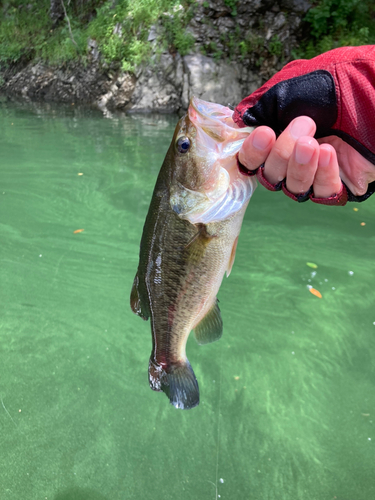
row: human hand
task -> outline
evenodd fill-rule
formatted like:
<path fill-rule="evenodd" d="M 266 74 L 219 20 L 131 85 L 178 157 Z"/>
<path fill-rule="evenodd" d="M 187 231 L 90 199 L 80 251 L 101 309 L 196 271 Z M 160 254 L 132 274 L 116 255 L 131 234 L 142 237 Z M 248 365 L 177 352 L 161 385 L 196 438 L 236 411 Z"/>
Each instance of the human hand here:
<path fill-rule="evenodd" d="M 357 196 L 363 195 L 367 192 L 368 184 L 375 180 L 375 166 L 367 160 L 348 144 L 337 137 L 333 136 L 318 140 L 313 138 L 316 131 L 316 123 L 306 115 L 294 119 L 277 139 L 274 131 L 269 127 L 261 126 L 254 130 L 245 141 L 239 153 L 239 162 L 249 170 L 254 170 L 264 163 L 262 175 L 260 182 L 270 188 L 269 184 L 275 186 L 285 178 L 284 192 L 294 199 L 303 201 L 303 195 L 312 188 L 312 201 L 327 204 L 339 204 L 344 202 L 342 179 L 353 194 Z"/>
<path fill-rule="evenodd" d="M 239 154 L 239 162 L 245 167 L 244 171 L 257 169 L 256 174 L 260 182 L 270 190 L 283 190 L 285 194 L 298 201 L 304 201 L 309 198 L 314 202 L 335 205 L 343 205 L 348 201 L 363 201 L 375 192 L 375 46 L 345 47 L 328 52 L 310 60 L 292 61 L 259 89 L 239 103 L 234 112 L 233 119 L 240 127 L 245 125 L 257 127 L 244 143 Z"/>

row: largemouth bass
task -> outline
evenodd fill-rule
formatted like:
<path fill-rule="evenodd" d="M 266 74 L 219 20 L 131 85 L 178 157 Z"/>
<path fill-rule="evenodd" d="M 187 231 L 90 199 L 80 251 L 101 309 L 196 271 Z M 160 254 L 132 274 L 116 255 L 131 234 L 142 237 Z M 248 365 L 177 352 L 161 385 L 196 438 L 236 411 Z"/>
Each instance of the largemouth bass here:
<path fill-rule="evenodd" d="M 158 176 L 142 235 L 139 264 L 131 293 L 131 306 L 133 311 L 147 321 L 151 317 L 152 349 L 149 365 L 149 383 L 152 390 L 164 392 L 176 408 L 189 409 L 199 405 L 199 392 L 197 380 L 186 356 L 185 345 L 192 329 L 199 344 L 205 344 L 221 338 L 223 326 L 216 296 L 225 273 L 229 276 L 234 260 L 237 242 L 246 208 L 256 185 L 254 178 L 242 174 L 238 167 L 236 155 L 252 128 L 238 128 L 232 120 L 232 111 L 226 107 L 192 98 L 187 113 L 177 124 L 172 141 Z"/>

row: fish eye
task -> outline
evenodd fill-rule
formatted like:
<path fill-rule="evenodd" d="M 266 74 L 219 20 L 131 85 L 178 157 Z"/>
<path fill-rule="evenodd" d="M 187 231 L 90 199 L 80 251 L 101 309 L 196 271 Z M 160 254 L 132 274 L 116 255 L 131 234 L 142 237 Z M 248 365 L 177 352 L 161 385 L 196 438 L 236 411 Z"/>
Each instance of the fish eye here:
<path fill-rule="evenodd" d="M 182 136 L 176 141 L 176 145 L 179 152 L 183 154 L 187 153 L 190 148 L 190 141 L 186 136 Z"/>

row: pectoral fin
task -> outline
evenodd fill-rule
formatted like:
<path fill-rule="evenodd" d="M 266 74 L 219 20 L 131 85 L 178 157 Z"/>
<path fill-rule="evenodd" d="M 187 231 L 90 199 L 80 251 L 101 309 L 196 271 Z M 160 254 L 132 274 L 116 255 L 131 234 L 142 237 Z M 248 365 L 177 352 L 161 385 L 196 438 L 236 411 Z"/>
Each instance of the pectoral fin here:
<path fill-rule="evenodd" d="M 200 262 L 204 255 L 206 251 L 207 246 L 212 239 L 217 236 L 208 234 L 206 226 L 202 224 L 196 224 L 197 232 L 192 238 L 189 242 L 184 249 L 184 251 L 188 258 L 189 262 L 194 264 Z"/>
<path fill-rule="evenodd" d="M 137 273 L 134 280 L 131 292 L 130 301 L 131 308 L 133 312 L 145 320 L 148 320 L 149 316 L 146 311 L 146 309 L 142 304 L 139 294 L 138 288 L 139 280 L 138 273 Z"/>
<path fill-rule="evenodd" d="M 232 269 L 235 258 L 236 251 L 238 240 L 238 235 L 234 242 L 231 253 L 226 272 L 227 277 L 229 277 L 230 274 Z"/>
<path fill-rule="evenodd" d="M 222 335 L 223 329 L 223 324 L 219 307 L 216 299 L 215 303 L 210 310 L 206 315 L 194 329 L 195 337 L 199 345 L 201 345 L 213 342 L 220 339 Z"/>

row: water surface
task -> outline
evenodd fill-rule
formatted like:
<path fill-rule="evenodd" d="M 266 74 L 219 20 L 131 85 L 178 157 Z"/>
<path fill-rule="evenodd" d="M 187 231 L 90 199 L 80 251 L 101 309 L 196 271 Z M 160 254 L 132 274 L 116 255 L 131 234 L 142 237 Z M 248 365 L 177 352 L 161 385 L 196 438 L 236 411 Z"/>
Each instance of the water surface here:
<path fill-rule="evenodd" d="M 144 499 L 355 500 L 375 499 L 375 371 L 375 196 L 366 202 L 337 208 L 295 203 L 280 193 L 268 193 L 260 186 L 249 204 L 231 277 L 224 280 L 219 296 L 225 331 L 219 342 L 201 347 L 191 338 L 186 349 L 200 385 L 201 404 L 188 412 L 174 409 L 163 394 L 153 392 L 148 388 L 147 369 L 151 346 L 150 325 L 134 315 L 129 309 L 129 295 L 138 261 L 139 242 L 155 180 L 178 118 L 165 116 L 124 116 L 104 117 L 97 111 L 1 102 L 0 109 L 0 309 L 0 498 L 6 500 L 111 500 Z M 308 285 L 321 291 L 322 300 L 310 294 Z M 317 264 L 317 270 L 306 266 L 307 261 Z"/>

